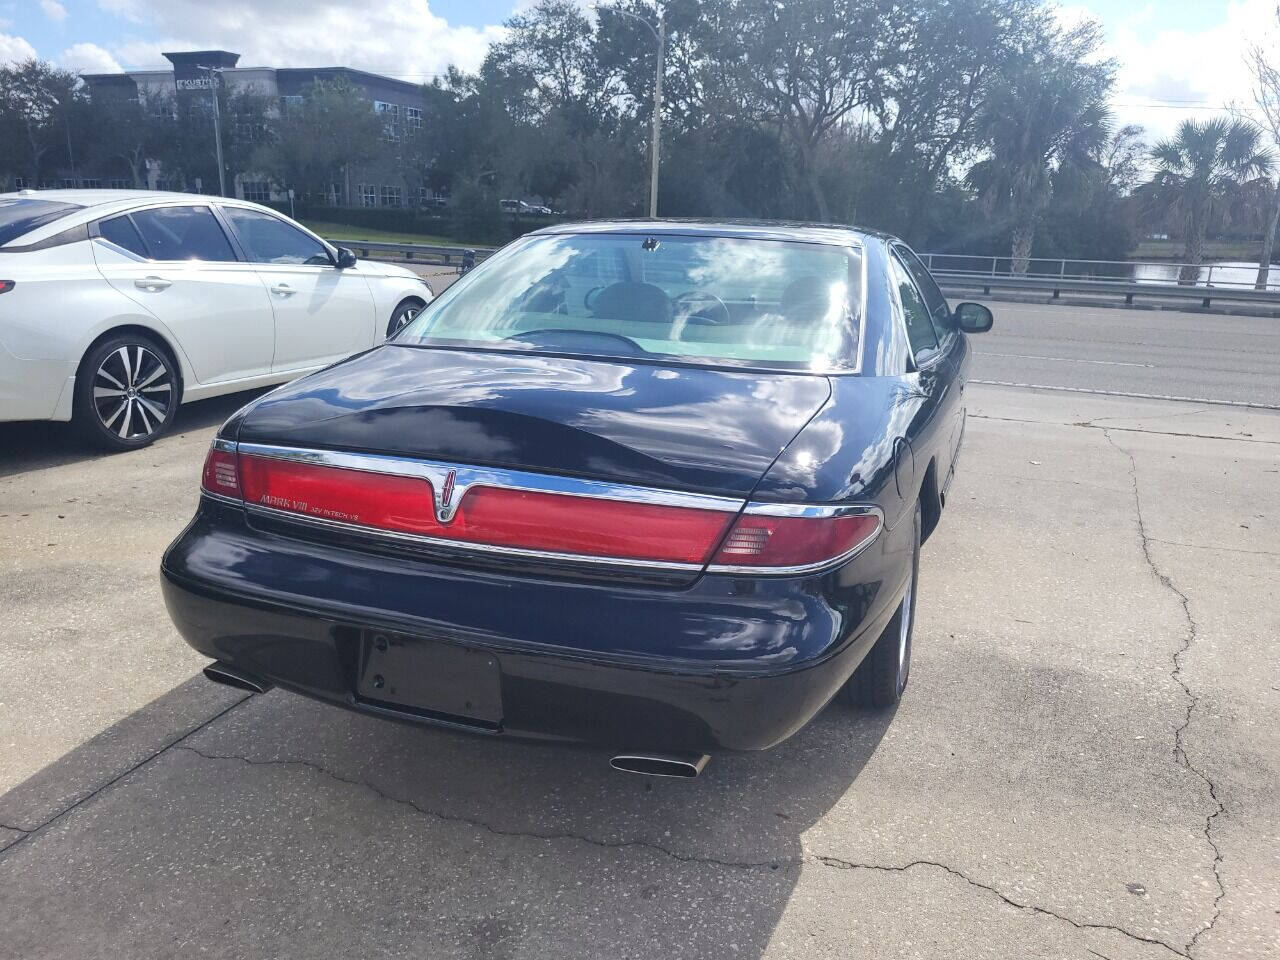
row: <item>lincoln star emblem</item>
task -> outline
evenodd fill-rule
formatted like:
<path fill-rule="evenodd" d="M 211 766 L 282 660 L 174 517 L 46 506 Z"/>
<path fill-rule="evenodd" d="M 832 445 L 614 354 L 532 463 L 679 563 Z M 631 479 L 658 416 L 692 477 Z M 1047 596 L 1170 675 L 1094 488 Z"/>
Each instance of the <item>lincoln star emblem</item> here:
<path fill-rule="evenodd" d="M 430 479 L 434 489 L 435 511 L 437 522 L 445 524 L 452 520 L 457 510 L 457 504 L 454 500 L 460 501 L 465 494 L 467 487 L 465 481 L 461 486 L 457 486 L 457 470 L 450 469 L 446 472 L 433 473 Z"/>
<path fill-rule="evenodd" d="M 451 469 L 446 476 L 441 493 L 441 505 L 446 511 L 450 508 L 454 491 L 456 478 L 456 470 Z"/>

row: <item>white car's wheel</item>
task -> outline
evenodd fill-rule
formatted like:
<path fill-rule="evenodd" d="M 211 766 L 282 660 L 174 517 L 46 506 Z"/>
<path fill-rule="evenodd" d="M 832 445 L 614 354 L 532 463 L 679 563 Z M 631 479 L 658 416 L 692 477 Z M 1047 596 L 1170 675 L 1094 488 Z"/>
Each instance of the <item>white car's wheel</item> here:
<path fill-rule="evenodd" d="M 91 348 L 82 362 L 75 383 L 74 421 L 84 437 L 96 445 L 111 450 L 135 449 L 149 445 L 171 425 L 180 401 L 181 385 L 176 364 L 167 349 L 157 341 L 142 334 L 126 333 L 111 337 Z"/>
<path fill-rule="evenodd" d="M 386 332 L 387 339 L 394 337 L 400 330 L 415 318 L 425 305 L 423 301 L 415 298 L 408 298 L 398 304 L 391 317 Z"/>

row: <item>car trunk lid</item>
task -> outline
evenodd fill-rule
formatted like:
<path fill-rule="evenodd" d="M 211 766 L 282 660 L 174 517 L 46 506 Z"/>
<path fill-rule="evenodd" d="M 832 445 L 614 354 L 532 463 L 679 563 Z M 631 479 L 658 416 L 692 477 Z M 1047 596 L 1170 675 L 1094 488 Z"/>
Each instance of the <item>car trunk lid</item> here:
<path fill-rule="evenodd" d="M 382 454 L 456 464 L 494 467 L 745 499 L 783 449 L 828 399 L 831 387 L 824 376 L 563 357 L 545 354 L 454 350 L 388 344 L 279 389 L 252 407 L 239 424 L 240 442 Z"/>

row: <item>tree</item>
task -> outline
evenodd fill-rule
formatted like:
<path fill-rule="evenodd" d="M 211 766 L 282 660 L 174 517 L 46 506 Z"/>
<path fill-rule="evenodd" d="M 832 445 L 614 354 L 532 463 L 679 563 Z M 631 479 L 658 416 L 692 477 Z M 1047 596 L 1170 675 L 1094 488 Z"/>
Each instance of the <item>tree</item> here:
<path fill-rule="evenodd" d="M 1245 58 L 1254 79 L 1253 97 L 1273 146 L 1280 148 L 1280 66 L 1262 45 L 1254 44 Z M 1277 228 L 1280 223 L 1280 176 L 1278 176 L 1271 196 L 1255 287 L 1262 291 L 1267 288 L 1270 268 L 1275 246 Z M 1275 10 L 1276 19 L 1280 22 L 1280 7 Z"/>
<path fill-rule="evenodd" d="M 1210 226 L 1229 219 L 1232 204 L 1249 181 L 1269 175 L 1274 165 L 1274 157 L 1260 147 L 1261 133 L 1255 125 L 1238 119 L 1216 118 L 1201 122 L 1188 119 L 1181 123 L 1175 136 L 1157 143 L 1150 155 L 1158 169 L 1148 188 L 1149 201 L 1152 207 L 1178 223 L 1183 233 L 1185 249 L 1180 281 L 1195 283 L 1204 254 L 1204 242 Z"/>
<path fill-rule="evenodd" d="M 147 161 L 159 157 L 176 138 L 175 104 L 172 95 L 157 92 L 150 94 L 139 88 L 137 98 L 128 98 L 112 90 L 93 91 L 90 98 L 89 145 L 90 158 L 109 168 L 127 168 L 132 186 L 141 189 L 147 187 Z"/>
<path fill-rule="evenodd" d="M 386 119 L 374 112 L 372 103 L 343 76 L 333 81 L 317 80 L 304 92 L 301 103 L 283 106 L 279 115 L 270 125 L 270 132 L 254 152 L 252 163 L 280 185 L 298 190 L 327 194 L 332 184 L 341 182 L 348 204 L 351 200 L 350 168 L 375 160 L 385 151 Z"/>
<path fill-rule="evenodd" d="M 704 21 L 711 55 L 728 69 L 747 113 L 776 124 L 796 154 L 802 179 L 807 186 L 812 209 L 819 220 L 830 220 L 830 210 L 819 174 L 819 145 L 858 110 L 870 106 L 877 74 L 897 48 L 895 5 L 886 0 L 810 0 L 804 3 L 780 3 L 773 0 L 708 0 Z"/>
<path fill-rule="evenodd" d="M 1003 78 L 1015 74 L 1036 36 L 1051 25 L 1050 15 L 1033 0 L 918 0 L 900 9 L 894 20 L 899 23 L 898 54 L 877 73 L 870 105 L 880 130 L 876 155 L 900 185 L 883 184 L 875 199 L 892 218 L 894 230 L 916 234 L 928 229 L 926 222 L 932 211 L 931 200 L 954 166 L 971 160 L 984 141 L 979 119 L 991 92 Z"/>
<path fill-rule="evenodd" d="M 45 172 L 48 158 L 59 155 L 67 157 L 69 166 L 74 165 L 70 121 L 78 98 L 80 81 L 73 72 L 59 69 L 44 61 L 30 59 L 15 65 L 0 66 L 0 162 L 35 184 L 39 184 Z"/>
<path fill-rule="evenodd" d="M 1097 25 L 1091 21 L 1067 32 L 1048 27 L 1011 74 L 1001 80 L 984 104 L 978 121 L 988 141 L 990 156 L 971 167 L 966 180 L 981 196 L 988 212 L 1006 217 L 1011 227 L 1011 268 L 1014 273 L 1026 273 L 1038 223 L 1052 199 L 1054 175 L 1087 163 L 1108 137 L 1108 117 L 1105 99 L 1112 83 L 1114 64 L 1096 59 L 1101 40 Z"/>

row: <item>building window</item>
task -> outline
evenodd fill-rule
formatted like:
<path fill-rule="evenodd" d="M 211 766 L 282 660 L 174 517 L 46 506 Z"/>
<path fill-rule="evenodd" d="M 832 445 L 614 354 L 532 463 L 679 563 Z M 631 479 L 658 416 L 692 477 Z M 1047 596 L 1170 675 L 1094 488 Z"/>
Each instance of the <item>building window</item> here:
<path fill-rule="evenodd" d="M 64 189 L 74 189 L 78 186 L 76 180 L 72 178 L 63 178 L 60 182 L 60 186 Z"/>
<path fill-rule="evenodd" d="M 125 179 L 109 179 L 106 186 L 110 189 L 129 189 L 129 182 Z"/>
<path fill-rule="evenodd" d="M 421 109 L 413 107 L 406 107 L 405 113 L 407 125 L 411 128 L 416 129 L 420 129 L 422 124 Z"/>
<path fill-rule="evenodd" d="M 376 185 L 366 184 L 359 184 L 358 187 L 360 198 L 360 204 L 363 206 L 377 206 L 378 195 Z"/>
<path fill-rule="evenodd" d="M 101 180 L 98 178 L 82 178 L 80 181 L 80 187 L 87 189 L 99 189 L 101 186 Z"/>
<path fill-rule="evenodd" d="M 271 199 L 270 192 L 270 187 L 267 182 L 257 181 L 247 181 L 242 183 L 243 199 L 248 201 L 260 203 L 266 203 Z"/>
<path fill-rule="evenodd" d="M 383 185 L 381 189 L 381 204 L 384 206 L 393 206 L 398 207 L 402 205 L 402 188 L 398 186 Z"/>
<path fill-rule="evenodd" d="M 14 177 L 13 180 L 14 190 L 22 190 L 28 188 L 28 181 L 22 177 Z"/>
<path fill-rule="evenodd" d="M 374 101 L 374 110 L 384 118 L 384 129 L 382 139 L 389 142 L 398 142 L 400 138 L 400 125 L 401 109 L 400 105 L 379 101 Z"/>
<path fill-rule="evenodd" d="M 304 98 L 300 95 L 286 95 L 281 97 L 282 104 L 287 108 L 301 107 Z"/>

